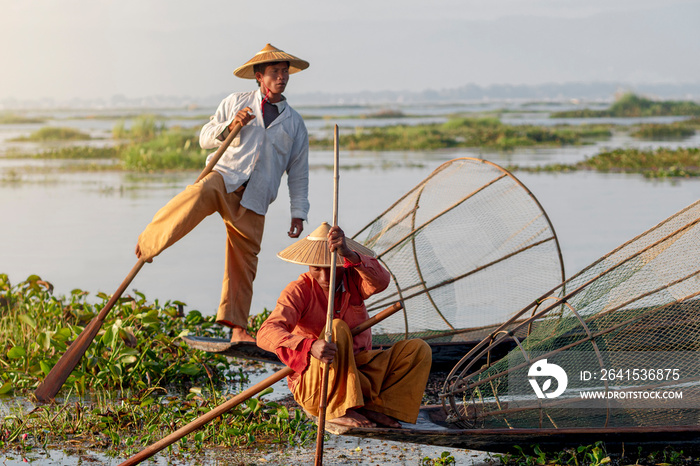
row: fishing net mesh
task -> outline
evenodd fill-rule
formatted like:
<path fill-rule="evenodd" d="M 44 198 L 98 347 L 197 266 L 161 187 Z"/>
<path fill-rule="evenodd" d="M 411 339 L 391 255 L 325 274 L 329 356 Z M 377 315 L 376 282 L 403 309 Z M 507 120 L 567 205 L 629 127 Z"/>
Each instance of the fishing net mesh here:
<path fill-rule="evenodd" d="M 369 312 L 380 310 L 399 299 L 404 301 L 404 310 L 375 326 L 373 331 L 375 343 L 392 342 L 406 338 L 420 337 L 437 341 L 459 341 L 482 338 L 489 328 L 504 321 L 516 310 L 563 281 L 563 266 L 557 238 L 545 213 L 533 195 L 512 175 L 497 165 L 479 159 L 461 158 L 444 163 L 428 177 L 353 237 L 376 252 L 380 260 L 391 273 L 393 281 L 387 290 L 372 297 L 366 302 Z"/>
<path fill-rule="evenodd" d="M 698 201 L 603 257 L 564 283 L 547 298 L 538 299 L 526 307 L 466 355 L 449 374 L 441 394 L 451 422 L 466 428 L 539 428 L 697 425 L 700 421 L 700 247 L 700 205 Z M 515 347 L 505 357 L 483 364 L 483 358 L 500 343 Z M 559 366 L 566 374 L 565 382 L 551 364 Z"/>

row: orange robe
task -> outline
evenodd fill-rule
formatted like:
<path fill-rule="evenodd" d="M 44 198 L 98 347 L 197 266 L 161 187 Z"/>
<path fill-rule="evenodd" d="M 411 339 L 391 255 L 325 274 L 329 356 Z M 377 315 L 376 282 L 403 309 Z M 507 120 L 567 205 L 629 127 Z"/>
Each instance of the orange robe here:
<path fill-rule="evenodd" d="M 360 407 L 383 413 L 406 422 L 416 422 L 431 363 L 431 349 L 423 340 L 412 340 L 399 342 L 387 350 L 372 350 L 371 329 L 352 338 L 349 330 L 370 318 L 363 302 L 366 298 L 385 289 L 390 282 L 390 275 L 376 259 L 360 255 L 361 261 L 358 265 L 347 268 L 342 280 L 341 291 L 337 291 L 334 309 L 334 340 L 339 350 L 330 366 L 327 418 L 330 420 L 344 415 L 348 409 Z M 323 364 L 310 355 L 311 346 L 324 332 L 327 310 L 328 295 L 309 273 L 304 273 L 295 281 L 289 284 L 282 293 L 275 308 L 257 333 L 257 344 L 262 348 L 276 353 L 284 363 L 295 371 L 287 380 L 297 402 L 310 414 L 318 416 L 319 393 Z"/>

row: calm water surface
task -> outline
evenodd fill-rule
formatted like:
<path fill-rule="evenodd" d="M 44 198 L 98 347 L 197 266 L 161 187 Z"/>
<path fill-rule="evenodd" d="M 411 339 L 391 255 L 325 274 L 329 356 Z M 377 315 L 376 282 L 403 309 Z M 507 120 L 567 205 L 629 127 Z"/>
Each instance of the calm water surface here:
<path fill-rule="evenodd" d="M 120 118 L 118 110 L 70 110 L 35 113 L 48 118 L 47 124 L 0 125 L 0 267 L 15 283 L 34 273 L 53 283 L 60 295 L 76 288 L 113 293 L 136 261 L 133 250 L 137 237 L 156 211 L 198 175 L 193 172 L 168 175 L 137 175 L 122 173 L 65 173 L 52 169 L 81 161 L 8 160 L 1 157 L 9 150 L 44 150 L 45 144 L 9 142 L 11 138 L 28 134 L 45 125 L 76 127 L 99 139 L 89 142 L 96 145 L 112 144 L 110 130 Z M 699 180 L 649 181 L 637 175 L 604 175 L 592 173 L 550 174 L 515 173 L 539 199 L 558 232 L 568 275 L 578 270 L 601 255 L 698 198 Z M 487 159 L 503 166 L 514 165 L 530 166 L 551 163 L 574 163 L 610 147 L 699 147 L 700 134 L 678 141 L 645 141 L 632 138 L 624 132 L 616 132 L 611 139 L 588 145 L 550 148 L 523 148 L 508 152 L 480 148 L 423 152 L 341 152 L 340 223 L 349 235 L 355 233 L 446 160 L 465 156 Z M 218 303 L 223 270 L 225 230 L 217 214 L 209 218 L 184 239 L 143 268 L 130 287 L 144 292 L 149 299 L 178 299 L 208 315 L 214 313 Z M 453 113 L 510 109 L 521 113 L 504 113 L 503 120 L 513 123 L 546 123 L 547 112 L 575 107 L 566 103 L 477 102 L 451 105 L 343 106 L 299 107 L 300 113 L 328 118 L 306 120 L 311 132 L 326 133 L 333 116 L 357 117 L 337 120 L 342 130 L 354 131 L 354 127 L 439 120 Z M 286 235 L 290 223 L 286 186 L 283 180 L 277 201 L 271 206 L 267 217 L 252 313 L 274 306 L 279 291 L 304 269 L 277 259 L 275 254 L 292 242 Z M 311 209 L 306 234 L 332 215 L 332 155 L 330 151 L 311 151 L 310 199 Z M 165 124 L 191 126 L 203 123 L 211 109 L 153 110 L 169 118 Z M 358 118 L 390 107 L 421 118 L 389 119 Z M 623 125 L 639 121 L 630 119 L 615 119 Z M 8 182 L 18 174 L 22 182 Z"/>
<path fill-rule="evenodd" d="M 2 156 L 10 147 L 41 149 L 41 146 L 6 142 L 11 137 L 28 134 L 44 125 L 0 125 L 0 273 L 7 273 L 14 284 L 35 273 L 54 284 L 56 295 L 68 294 L 75 288 L 112 294 L 136 262 L 133 250 L 137 237 L 156 211 L 199 174 L 195 172 L 147 176 L 122 173 L 66 173 L 51 169 L 71 162 L 3 160 Z M 514 173 L 529 188 L 549 214 L 561 245 L 568 277 L 602 255 L 700 198 L 700 179 L 649 181 L 638 175 L 584 173 Z M 508 152 L 477 149 L 422 152 L 399 151 L 379 153 L 341 151 L 339 223 L 350 236 L 363 227 L 445 161 L 463 156 L 483 158 L 502 165 L 536 165 L 550 163 L 574 163 L 607 147 L 698 147 L 700 135 L 678 141 L 640 141 L 618 132 L 610 139 L 592 145 L 541 149 L 520 149 Z M 149 300 L 180 300 L 208 315 L 214 314 L 218 305 L 224 262 L 225 229 L 217 213 L 142 269 L 129 288 L 144 292 Z M 284 179 L 277 199 L 268 212 L 251 314 L 273 307 L 281 289 L 306 268 L 280 261 L 275 254 L 293 241 L 286 236 L 290 221 L 286 184 Z M 332 220 L 332 154 L 328 151 L 311 151 L 310 211 L 304 234 L 309 233 L 323 221 Z M 82 114 L 69 112 L 49 124 L 80 127 L 94 136 L 107 138 L 116 120 L 75 120 Z M 341 449 L 348 441 L 353 444 L 342 452 L 349 458 L 356 447 L 392 452 L 396 447 L 369 441 L 333 437 L 332 446 Z M 437 457 L 444 448 L 416 447 L 403 463 L 395 458 L 386 463 L 374 459 L 371 464 L 414 464 L 424 456 Z M 40 464 L 78 464 L 80 460 L 52 450 L 36 462 Z M 443 106 L 404 113 L 421 114 L 428 121 L 439 121 L 446 114 Z M 340 120 L 341 128 L 388 123 L 392 121 L 366 119 Z M 483 461 L 484 455 L 455 451 L 460 464 Z M 309 131 L 328 132 L 328 120 L 309 120 Z M 21 172 L 21 182 L 9 182 L 8 171 Z M 118 464 L 121 460 L 110 460 L 96 452 L 95 457 L 104 464 Z M 328 108 L 314 108 L 301 112 L 328 115 Z M 169 124 L 196 125 L 198 120 L 171 120 Z M 276 396 L 287 394 L 283 381 L 275 386 Z M 21 459 L 5 459 L 5 464 L 24 464 Z M 486 103 L 473 108 L 490 109 L 499 107 Z M 528 117 L 532 121 L 545 117 L 535 112 Z M 367 107 L 355 109 L 356 115 L 367 113 Z M 456 247 L 470 247 L 467 238 Z M 109 140 L 95 140 L 93 144 L 107 144 Z M 253 376 L 253 383 L 268 375 Z"/>
<path fill-rule="evenodd" d="M 95 173 L 43 174 L 25 177 L 28 182 L 0 184 L 0 272 L 7 273 L 14 284 L 34 273 L 53 283 L 58 294 L 69 293 L 74 287 L 94 292 L 113 293 L 136 261 L 133 251 L 137 237 L 158 209 L 196 177 L 195 172 L 143 177 L 120 173 Z M 542 203 L 558 233 L 568 276 L 622 243 L 698 199 L 700 195 L 700 180 L 652 181 L 636 175 L 586 173 L 515 173 Z M 218 304 L 224 263 L 225 228 L 217 214 L 207 219 L 189 235 L 144 267 L 129 287 L 144 292 L 149 299 L 178 299 L 208 315 L 213 314 Z M 341 169 L 339 212 L 339 223 L 349 235 L 358 231 L 445 161 L 456 157 L 479 155 L 466 152 L 442 152 L 438 153 L 342 153 L 343 165 L 371 167 Z M 282 288 L 304 271 L 304 267 L 287 263 L 277 258 L 275 254 L 293 241 L 285 235 L 289 228 L 288 198 L 284 180 L 278 198 L 268 211 L 252 308 L 252 314 L 273 307 Z M 332 215 L 332 170 L 318 168 L 310 172 L 310 194 L 311 209 L 304 233 L 309 232 Z M 331 152 L 313 152 L 311 158 L 314 165 L 330 164 Z M 529 154 L 512 154 L 508 162 L 519 163 L 520 158 L 529 159 Z M 465 243 L 455 247 L 470 247 L 465 237 Z M 494 156 L 495 163 L 505 163 Z"/>

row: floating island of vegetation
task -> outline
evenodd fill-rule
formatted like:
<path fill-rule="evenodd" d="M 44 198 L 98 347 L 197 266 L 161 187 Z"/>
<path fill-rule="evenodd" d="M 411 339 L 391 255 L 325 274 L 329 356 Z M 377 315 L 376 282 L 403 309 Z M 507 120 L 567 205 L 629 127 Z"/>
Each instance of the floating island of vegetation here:
<path fill-rule="evenodd" d="M 626 93 L 618 98 L 607 110 L 600 110 L 586 109 L 555 112 L 551 114 L 551 118 L 584 118 L 607 117 L 643 117 L 666 116 L 700 116 L 700 105 L 691 101 L 671 101 L 673 100 L 659 101 L 639 96 L 633 93 Z"/>
<path fill-rule="evenodd" d="M 567 125 L 549 126 L 525 125 L 506 125 L 496 118 L 455 117 L 442 124 L 401 125 L 365 128 L 358 128 L 354 134 L 340 135 L 340 145 L 349 150 L 368 150 L 375 151 L 398 150 L 430 150 L 463 147 L 485 147 L 501 149 L 509 149 L 526 146 L 554 146 L 582 144 L 588 139 L 610 138 L 611 134 L 610 125 L 583 125 L 571 126 Z M 309 143 L 316 148 L 332 148 L 332 139 L 312 139 Z"/>
<path fill-rule="evenodd" d="M 43 123 L 46 121 L 44 119 L 35 117 L 29 117 L 13 113 L 6 112 L 2 112 L 0 115 L 0 124 L 30 124 Z"/>
<path fill-rule="evenodd" d="M 683 139 L 694 135 L 697 129 L 700 125 L 700 118 L 697 117 L 692 119 L 665 124 L 655 123 L 647 123 L 639 125 L 633 128 L 630 135 L 637 138 L 662 140 L 667 139 Z"/>
<path fill-rule="evenodd" d="M 57 141 L 67 141 L 90 140 L 91 136 L 73 128 L 63 127 L 58 127 L 46 126 L 48 127 L 43 127 L 32 133 L 29 136 L 10 139 L 10 141 L 23 142 L 34 142 Z"/>
<path fill-rule="evenodd" d="M 649 178 L 684 177 L 695 177 L 700 176 L 700 148 L 679 148 L 675 149 L 663 148 L 644 150 L 632 148 L 626 148 L 602 152 L 575 164 L 552 164 L 535 167 L 528 167 L 510 166 L 509 169 L 532 172 L 563 172 L 579 170 L 595 170 L 600 172 L 639 173 Z"/>

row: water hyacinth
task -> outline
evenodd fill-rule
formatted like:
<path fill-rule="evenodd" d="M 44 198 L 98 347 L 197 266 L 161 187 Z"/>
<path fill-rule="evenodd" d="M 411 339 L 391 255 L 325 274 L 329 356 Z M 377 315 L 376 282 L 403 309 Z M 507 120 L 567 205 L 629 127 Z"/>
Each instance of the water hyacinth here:
<path fill-rule="evenodd" d="M 108 315 L 99 333 L 53 403 L 35 406 L 25 403 L 0 419 L 0 452 L 11 447 L 27 452 L 40 448 L 60 448 L 66 441 L 101 450 L 112 456 L 129 456 L 197 418 L 227 400 L 223 390 L 232 384 L 240 384 L 248 379 L 238 361 L 192 349 L 183 343 L 181 337 L 190 334 L 224 338 L 222 327 L 214 323 L 214 316 L 206 317 L 197 311 L 183 312 L 184 303 L 178 301 L 148 302 L 143 294 L 135 291 L 134 295 L 121 298 Z M 110 298 L 98 292 L 96 305 L 88 302 L 89 293 L 76 288 L 68 296 L 54 297 L 51 283 L 33 275 L 13 286 L 6 274 L 0 274 L 0 378 L 4 407 L 10 407 L 13 401 L 19 405 L 21 396 L 29 396 L 87 324 Z M 273 391 L 269 388 L 176 444 L 175 456 L 195 454 L 206 447 L 228 447 L 249 445 L 262 440 L 266 443 L 303 444 L 314 438 L 315 428 L 302 412 L 262 398 Z M 253 335 L 267 313 L 250 317 Z"/>
<path fill-rule="evenodd" d="M 195 334 L 213 337 L 223 337 L 223 329 L 215 324 L 212 317 L 204 317 L 199 311 L 182 312 L 183 303 L 175 301 L 149 303 L 143 294 L 135 291 L 133 296 L 122 297 L 108 315 L 100 331 L 79 364 L 69 377 L 64 387 L 72 389 L 74 393 L 84 394 L 87 388 L 113 390 L 131 389 L 140 390 L 153 386 L 173 384 L 192 384 L 215 377 L 225 377 L 231 366 L 224 357 L 193 350 L 181 343 L 181 336 Z M 95 304 L 88 302 L 89 293 L 75 288 L 69 296 L 55 297 L 51 284 L 34 275 L 13 287 L 6 274 L 0 274 L 0 332 L 2 345 L 0 382 L 0 394 L 24 394 L 35 389 L 72 342 L 110 298 L 102 292 L 95 295 L 100 301 Z"/>

